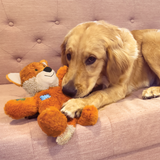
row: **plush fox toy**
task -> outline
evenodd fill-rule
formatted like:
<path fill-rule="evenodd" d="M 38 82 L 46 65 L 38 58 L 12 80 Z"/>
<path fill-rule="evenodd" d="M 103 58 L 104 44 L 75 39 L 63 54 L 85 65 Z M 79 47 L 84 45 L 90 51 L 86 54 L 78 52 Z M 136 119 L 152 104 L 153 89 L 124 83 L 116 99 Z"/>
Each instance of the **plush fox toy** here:
<path fill-rule="evenodd" d="M 41 128 L 46 134 L 50 136 L 57 137 L 56 142 L 61 145 L 66 144 L 73 134 L 75 130 L 75 127 L 77 123 L 85 126 L 89 125 L 93 125 L 97 122 L 98 118 L 98 112 L 95 106 L 86 106 L 83 110 L 79 119 L 76 118 L 68 120 L 66 116 L 60 112 L 60 110 L 63 104 L 71 98 L 62 93 L 62 89 L 61 84 L 64 76 L 67 71 L 67 66 L 62 67 L 58 70 L 57 74 L 49 67 L 46 59 L 39 62 L 34 62 L 28 65 L 21 70 L 20 73 L 11 73 L 7 75 L 7 79 L 11 82 L 19 86 L 22 86 L 32 97 L 25 98 L 13 100 L 8 101 L 4 107 L 5 113 L 14 119 L 18 119 L 34 115 L 35 113 L 39 112 L 39 115 L 37 119 L 38 123 Z"/>

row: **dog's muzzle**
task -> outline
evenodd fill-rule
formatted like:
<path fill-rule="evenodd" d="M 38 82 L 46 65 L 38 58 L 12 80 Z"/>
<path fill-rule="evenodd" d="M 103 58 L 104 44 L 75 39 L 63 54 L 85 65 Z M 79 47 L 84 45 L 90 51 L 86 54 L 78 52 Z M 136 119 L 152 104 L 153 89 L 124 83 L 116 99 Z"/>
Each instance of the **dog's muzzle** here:
<path fill-rule="evenodd" d="M 64 86 L 63 86 L 62 90 L 64 94 L 71 97 L 75 97 L 75 96 L 77 92 L 77 91 L 74 86 L 74 82 L 72 80 L 70 81 Z"/>

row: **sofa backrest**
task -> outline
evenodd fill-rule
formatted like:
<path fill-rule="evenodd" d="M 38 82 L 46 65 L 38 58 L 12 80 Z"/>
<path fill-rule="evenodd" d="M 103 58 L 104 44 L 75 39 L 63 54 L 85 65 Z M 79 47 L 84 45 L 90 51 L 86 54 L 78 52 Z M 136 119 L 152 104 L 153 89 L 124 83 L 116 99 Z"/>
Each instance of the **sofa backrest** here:
<path fill-rule="evenodd" d="M 61 66 L 61 58 L 60 60 L 61 53 L 60 46 L 65 36 L 68 31 L 79 23 L 87 21 L 104 20 L 108 22 L 118 26 L 127 28 L 131 30 L 136 29 L 155 28 L 159 28 L 160 24 L 159 12 L 160 10 L 160 1 L 158 0 L 150 1 L 152 0 L 33 0 L 2 0 L 0 3 L 0 84 L 10 83 L 6 80 L 5 75 L 10 72 L 18 72 L 26 65 L 31 62 L 36 61 L 40 61 L 41 59 L 45 59 L 49 62 L 49 66 L 56 70 Z"/>

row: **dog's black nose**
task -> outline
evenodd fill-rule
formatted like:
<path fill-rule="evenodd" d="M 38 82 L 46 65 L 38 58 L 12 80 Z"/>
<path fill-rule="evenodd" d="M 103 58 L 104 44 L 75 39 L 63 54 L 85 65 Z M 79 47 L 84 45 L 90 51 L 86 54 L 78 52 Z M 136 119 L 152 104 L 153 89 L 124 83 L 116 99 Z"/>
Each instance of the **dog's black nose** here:
<path fill-rule="evenodd" d="M 64 94 L 68 96 L 73 97 L 76 95 L 77 91 L 74 86 L 74 85 L 73 81 L 69 81 L 65 86 L 63 86 L 62 90 Z"/>
<path fill-rule="evenodd" d="M 53 70 L 49 67 L 45 67 L 43 71 L 47 72 L 51 72 Z"/>

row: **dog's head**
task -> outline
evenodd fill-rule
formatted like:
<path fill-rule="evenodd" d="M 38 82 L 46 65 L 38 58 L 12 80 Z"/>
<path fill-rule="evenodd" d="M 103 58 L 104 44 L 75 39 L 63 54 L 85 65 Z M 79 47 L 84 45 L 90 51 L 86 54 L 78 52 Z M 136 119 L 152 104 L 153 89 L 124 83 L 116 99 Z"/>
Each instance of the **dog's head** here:
<path fill-rule="evenodd" d="M 94 87 L 100 84 L 105 84 L 106 86 L 111 85 L 115 85 L 120 83 L 125 80 L 125 76 L 131 72 L 130 69 L 133 64 L 134 59 L 137 57 L 137 46 L 136 42 L 130 32 L 126 29 L 121 29 L 115 26 L 108 24 L 103 21 L 97 22 L 89 22 L 80 24 L 74 28 L 67 34 L 61 47 L 62 51 L 62 56 L 61 54 L 63 64 L 68 66 L 68 71 L 63 79 L 62 85 L 63 87 L 63 92 L 68 95 L 72 97 L 83 97 L 87 95 L 92 91 Z"/>

